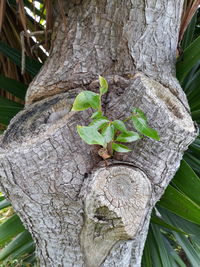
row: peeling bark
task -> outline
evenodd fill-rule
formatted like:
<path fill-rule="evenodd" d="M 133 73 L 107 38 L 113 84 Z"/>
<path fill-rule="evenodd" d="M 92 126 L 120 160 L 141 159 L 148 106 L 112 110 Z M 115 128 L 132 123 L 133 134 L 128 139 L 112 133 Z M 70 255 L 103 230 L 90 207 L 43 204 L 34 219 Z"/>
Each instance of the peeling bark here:
<path fill-rule="evenodd" d="M 57 21 L 55 28 L 51 54 L 41 71 L 29 87 L 26 99 L 26 109 L 18 114 L 12 121 L 1 141 L 0 152 L 0 182 L 2 189 L 31 233 L 36 243 L 41 266 L 51 267 L 64 266 L 105 266 L 140 266 L 141 259 L 152 209 L 161 196 L 178 168 L 183 154 L 196 135 L 196 130 L 189 113 L 187 101 L 175 77 L 175 57 L 181 13 L 183 1 L 161 0 L 156 1 L 106 0 L 100 1 L 90 0 L 74 1 L 67 2 L 65 9 L 66 17 L 65 23 Z M 80 112 L 70 112 L 75 96 L 83 89 L 98 91 L 98 83 L 95 79 L 99 73 L 105 76 L 109 82 L 109 91 L 103 100 L 103 108 L 107 116 L 113 119 L 123 119 L 131 113 L 131 107 L 140 107 L 147 115 L 151 126 L 160 133 L 161 142 L 145 138 L 132 144 L 132 152 L 125 154 L 116 153 L 106 166 L 98 155 L 99 146 L 89 146 L 81 141 L 76 131 L 76 125 L 86 125 L 91 115 L 91 110 Z"/>

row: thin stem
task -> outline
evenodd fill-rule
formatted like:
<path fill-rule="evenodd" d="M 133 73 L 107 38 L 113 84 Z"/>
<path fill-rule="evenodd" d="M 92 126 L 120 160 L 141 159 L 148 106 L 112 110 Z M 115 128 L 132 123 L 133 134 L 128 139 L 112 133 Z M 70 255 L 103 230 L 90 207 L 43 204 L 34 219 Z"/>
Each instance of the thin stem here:
<path fill-rule="evenodd" d="M 107 145 L 107 149 L 110 156 L 113 156 L 113 152 L 112 145 L 113 141 L 109 142 Z"/>
<path fill-rule="evenodd" d="M 129 116 L 129 117 L 123 120 L 123 122 L 125 122 L 131 119 L 132 117 L 133 116 Z"/>
<path fill-rule="evenodd" d="M 100 103 L 98 108 L 98 112 L 102 112 L 102 105 L 101 96 L 103 95 L 99 94 L 100 98 Z"/>

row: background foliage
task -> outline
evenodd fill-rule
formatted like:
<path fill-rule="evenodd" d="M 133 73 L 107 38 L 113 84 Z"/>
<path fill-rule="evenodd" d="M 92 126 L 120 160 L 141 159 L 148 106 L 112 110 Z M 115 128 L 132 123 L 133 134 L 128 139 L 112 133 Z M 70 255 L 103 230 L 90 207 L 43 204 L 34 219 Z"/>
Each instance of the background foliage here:
<path fill-rule="evenodd" d="M 168 187 L 163 197 L 157 204 L 152 214 L 151 222 L 148 236 L 145 247 L 142 263 L 142 267 L 151 267 L 155 266 L 164 267 L 180 266 L 182 267 L 191 266 L 195 267 L 199 266 L 200 258 L 200 149 L 200 135 L 198 137 L 185 154 L 180 167 L 174 178 Z M 1 31 L 0 52 L 0 131 L 3 132 L 6 128 L 13 116 L 23 108 L 25 95 L 28 85 L 39 70 L 47 57 L 47 53 L 49 49 L 48 30 L 53 26 L 52 7 L 53 1 L 11 0 L 1 0 L 0 5 L 0 27 Z M 180 47 L 177 59 L 177 76 L 188 98 L 193 119 L 200 126 L 200 12 L 196 11 L 200 1 L 186 0 L 180 32 Z M 0 197 L 0 266 L 31 266 L 36 265 L 35 248 L 32 238 L 21 222 L 19 218 L 14 212 L 8 200 L 2 195 Z M 25 61 L 25 71 L 22 75 L 21 68 L 21 59 L 22 51 L 20 35 L 21 31 L 25 31 L 25 50 L 26 54 Z M 37 34 L 36 39 L 27 35 L 27 31 L 33 32 L 46 30 L 43 34 Z M 61 1 L 57 0 L 60 6 Z"/>

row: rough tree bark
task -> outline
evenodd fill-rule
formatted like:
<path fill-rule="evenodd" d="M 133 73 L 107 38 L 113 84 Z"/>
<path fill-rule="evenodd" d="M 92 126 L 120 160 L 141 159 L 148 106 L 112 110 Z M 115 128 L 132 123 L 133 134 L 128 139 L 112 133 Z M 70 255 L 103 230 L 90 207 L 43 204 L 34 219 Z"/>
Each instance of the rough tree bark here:
<path fill-rule="evenodd" d="M 40 261 L 40 266 L 52 267 L 63 266 L 121 266 L 140 266 L 142 253 L 147 233 L 152 208 L 159 199 L 178 168 L 183 153 L 196 136 L 196 129 L 191 119 L 187 101 L 175 77 L 175 58 L 183 0 L 100 0 L 71 0 L 64 2 L 65 21 L 57 19 L 54 29 L 51 53 L 45 65 L 29 87 L 26 100 L 26 108 L 13 119 L 1 141 L 0 158 L 1 187 L 35 240 Z M 108 79 L 110 89 L 104 100 L 104 111 L 109 118 L 122 119 L 130 113 L 133 106 L 141 108 L 147 115 L 151 126 L 159 132 L 161 140 L 157 141 L 145 138 L 132 144 L 132 152 L 125 155 L 116 153 L 106 167 L 97 153 L 98 147 L 92 147 L 82 142 L 76 132 L 76 124 L 83 125 L 87 124 L 92 111 L 88 110 L 79 113 L 70 111 L 75 96 L 82 90 L 88 89 L 96 91 L 98 87 L 98 73 Z"/>

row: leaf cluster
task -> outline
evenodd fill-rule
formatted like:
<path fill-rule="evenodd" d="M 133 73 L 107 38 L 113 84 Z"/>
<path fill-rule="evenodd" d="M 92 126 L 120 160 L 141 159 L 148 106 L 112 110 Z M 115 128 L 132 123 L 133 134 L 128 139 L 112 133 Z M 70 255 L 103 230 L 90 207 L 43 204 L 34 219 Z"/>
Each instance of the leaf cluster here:
<path fill-rule="evenodd" d="M 78 125 L 77 130 L 79 135 L 87 144 L 92 145 L 99 145 L 103 147 L 107 158 L 113 156 L 113 151 L 120 152 L 128 152 L 132 150 L 125 145 L 120 143 L 130 143 L 138 140 L 145 136 L 149 137 L 156 140 L 160 140 L 159 136 L 156 130 L 153 129 L 148 126 L 147 119 L 143 111 L 138 108 L 133 108 L 132 111 L 131 116 L 122 121 L 117 119 L 112 121 L 103 114 L 101 103 L 101 99 L 104 94 L 108 92 L 108 84 L 105 78 L 99 75 L 99 94 L 95 93 L 91 91 L 84 91 L 78 94 L 73 104 L 72 111 L 82 111 L 89 108 L 92 108 L 97 111 L 94 112 L 91 117 L 92 121 L 88 126 L 82 126 Z M 129 131 L 124 123 L 131 120 L 134 128 L 136 131 Z M 101 154 L 102 158 L 106 157 Z"/>

